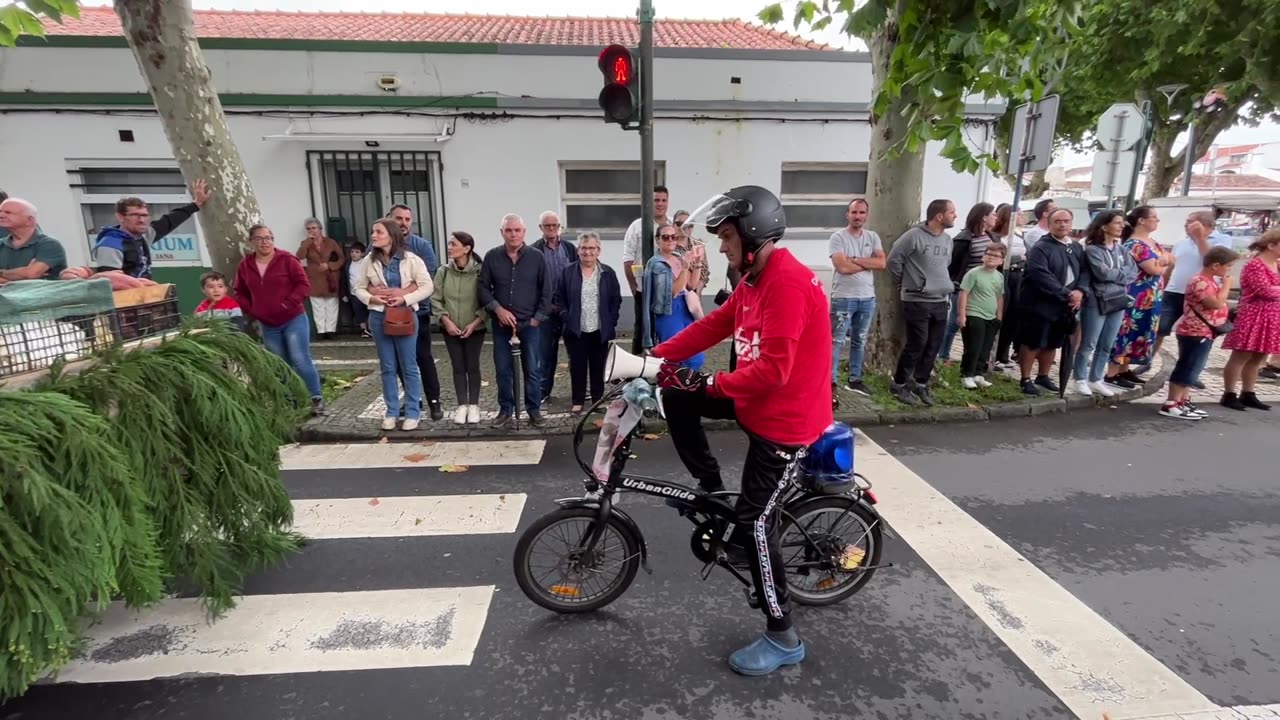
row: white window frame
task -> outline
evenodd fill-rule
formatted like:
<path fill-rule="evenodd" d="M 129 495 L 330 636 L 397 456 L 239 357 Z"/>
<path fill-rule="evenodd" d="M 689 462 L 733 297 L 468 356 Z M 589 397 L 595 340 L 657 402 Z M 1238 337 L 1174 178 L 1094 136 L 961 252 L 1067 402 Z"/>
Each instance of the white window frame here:
<path fill-rule="evenodd" d="M 856 199 L 866 199 L 866 192 L 858 194 L 838 193 L 784 193 L 779 197 L 783 205 L 802 205 L 832 208 L 837 206 L 846 205 Z M 782 162 L 779 178 L 779 189 L 781 189 L 784 174 L 791 172 L 857 172 L 868 173 L 870 164 L 866 162 Z M 831 227 L 796 226 L 790 229 L 803 230 L 827 230 Z M 840 220 L 832 226 L 843 226 L 844 220 Z"/>
<path fill-rule="evenodd" d="M 562 161 L 558 163 L 561 196 L 560 209 L 563 223 L 568 221 L 568 207 L 572 205 L 612 205 L 627 206 L 639 208 L 641 204 L 641 193 L 570 193 L 567 189 L 568 173 L 574 171 L 606 170 L 615 171 L 632 171 L 638 174 L 641 170 L 640 161 Z M 634 219 L 625 226 L 619 227 L 572 228 L 574 232 L 590 230 L 601 231 L 608 233 L 624 233 Z M 655 185 L 665 185 L 665 161 L 655 161 Z"/>
<path fill-rule="evenodd" d="M 111 160 L 73 161 L 67 162 L 67 175 L 100 169 L 149 171 L 154 170 L 177 171 L 181 177 L 181 170 L 171 161 L 121 158 Z M 198 220 L 194 223 L 199 260 L 179 261 L 153 261 L 153 267 L 209 267 L 211 263 L 201 224 Z M 72 188 L 74 201 L 80 212 L 79 218 L 83 218 L 85 205 L 115 205 L 125 194 L 102 194 L 87 192 L 83 187 Z M 181 194 L 152 192 L 132 194 L 148 204 L 166 204 L 185 205 L 194 201 L 188 191 Z M 87 246 L 86 256 L 91 266 L 93 257 L 93 238 L 88 234 L 95 232 L 100 228 L 90 228 L 84 233 Z M 77 224 L 82 226 L 83 220 L 78 218 Z"/>

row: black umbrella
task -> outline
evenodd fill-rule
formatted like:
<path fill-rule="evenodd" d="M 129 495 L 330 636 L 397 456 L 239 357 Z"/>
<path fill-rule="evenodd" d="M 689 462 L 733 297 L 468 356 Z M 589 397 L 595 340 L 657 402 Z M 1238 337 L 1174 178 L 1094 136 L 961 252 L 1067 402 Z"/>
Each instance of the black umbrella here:
<path fill-rule="evenodd" d="M 1066 324 L 1066 331 L 1063 338 L 1061 349 L 1062 353 L 1059 364 L 1060 368 L 1058 381 L 1060 398 L 1065 398 L 1067 388 L 1072 372 L 1075 352 L 1073 340 L 1079 324 L 1079 319 L 1078 311 L 1072 310 Z"/>

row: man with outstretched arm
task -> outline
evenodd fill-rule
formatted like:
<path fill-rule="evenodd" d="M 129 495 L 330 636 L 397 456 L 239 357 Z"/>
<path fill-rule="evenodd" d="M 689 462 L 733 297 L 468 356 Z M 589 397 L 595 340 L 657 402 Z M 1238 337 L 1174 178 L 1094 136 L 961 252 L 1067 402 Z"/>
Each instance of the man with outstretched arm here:
<path fill-rule="evenodd" d="M 701 418 L 735 419 L 749 437 L 737 510 L 738 518 L 728 552 L 747 555 L 757 597 L 768 621 L 764 635 L 729 656 L 730 667 L 743 675 L 763 675 L 804 659 L 805 647 L 792 624 L 785 569 L 779 546 L 779 501 L 786 482 L 805 451 L 833 421 L 828 394 L 832 341 L 826 296 L 817 277 L 787 250 L 774 247 L 787 228 L 779 198 L 764 188 L 744 185 L 712 199 L 690 217 L 689 222 L 701 222 L 720 239 L 720 251 L 744 276 L 724 305 L 650 352 L 664 361 L 658 377 L 666 419 L 679 457 L 705 492 L 724 490 L 718 463 L 711 454 Z M 712 375 L 676 365 L 732 335 L 737 355 L 737 369 Z M 806 360 L 797 361 L 802 346 Z"/>

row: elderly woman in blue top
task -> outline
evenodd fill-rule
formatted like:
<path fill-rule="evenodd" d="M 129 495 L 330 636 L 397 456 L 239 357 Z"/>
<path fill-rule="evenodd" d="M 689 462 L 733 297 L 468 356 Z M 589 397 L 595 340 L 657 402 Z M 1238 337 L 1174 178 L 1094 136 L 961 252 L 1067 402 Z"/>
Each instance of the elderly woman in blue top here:
<path fill-rule="evenodd" d="M 645 347 L 650 348 L 673 337 L 695 321 L 685 298 L 690 270 L 676 251 L 680 233 L 673 224 L 664 224 L 659 227 L 657 233 L 658 253 L 651 258 L 645 270 L 642 294 L 650 320 L 645 327 Z M 680 364 L 696 370 L 704 364 L 704 353 L 699 353 Z"/>
<path fill-rule="evenodd" d="M 578 261 L 563 269 L 554 294 L 553 305 L 558 311 L 569 355 L 572 400 L 571 413 L 580 413 L 586 400 L 588 375 L 590 380 L 591 402 L 596 402 L 602 397 L 604 389 L 604 369 L 609 347 L 614 338 L 621 305 L 620 284 L 613 269 L 599 261 L 601 242 L 598 233 L 588 231 L 578 236 Z"/>

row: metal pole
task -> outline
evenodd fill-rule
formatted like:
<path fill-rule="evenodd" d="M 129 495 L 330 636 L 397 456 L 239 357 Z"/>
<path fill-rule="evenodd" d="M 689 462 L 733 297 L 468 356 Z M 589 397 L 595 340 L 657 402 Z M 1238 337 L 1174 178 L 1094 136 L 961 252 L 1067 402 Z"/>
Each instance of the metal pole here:
<path fill-rule="evenodd" d="M 1193 166 L 1196 159 L 1195 147 L 1196 137 L 1196 118 L 1194 114 L 1188 125 L 1188 139 L 1185 154 L 1184 170 L 1183 174 L 1181 195 L 1185 197 L 1189 195 Z"/>
<path fill-rule="evenodd" d="M 640 30 L 640 81 L 641 99 L 639 132 L 642 172 L 641 258 L 646 268 L 654 252 L 654 195 L 653 104 L 653 22 L 655 14 L 651 0 L 640 0 L 638 15 Z M 644 309 L 647 305 L 647 298 L 642 298 L 635 322 L 636 341 L 632 344 L 641 350 L 648 314 Z M 643 287 L 642 273 L 640 286 Z"/>
<path fill-rule="evenodd" d="M 1118 159 L 1120 152 L 1118 142 L 1119 138 L 1112 138 L 1112 141 L 1116 148 L 1112 153 L 1112 159 L 1109 163 L 1109 179 L 1106 185 L 1107 191 L 1107 207 L 1110 208 L 1114 206 L 1114 200 L 1118 195 L 1118 185 L 1117 181 L 1118 169 Z M 1116 135 L 1123 137 L 1123 127 L 1127 118 L 1125 113 L 1120 113 Z"/>
<path fill-rule="evenodd" d="M 1136 150 L 1135 167 L 1131 177 L 1123 208 L 1126 214 L 1133 209 L 1135 204 L 1138 179 L 1145 165 L 1146 157 L 1150 143 L 1152 127 L 1151 115 L 1152 105 L 1150 101 L 1143 101 L 1140 107 L 1141 118 L 1140 119 L 1143 124 L 1143 132 Z"/>

